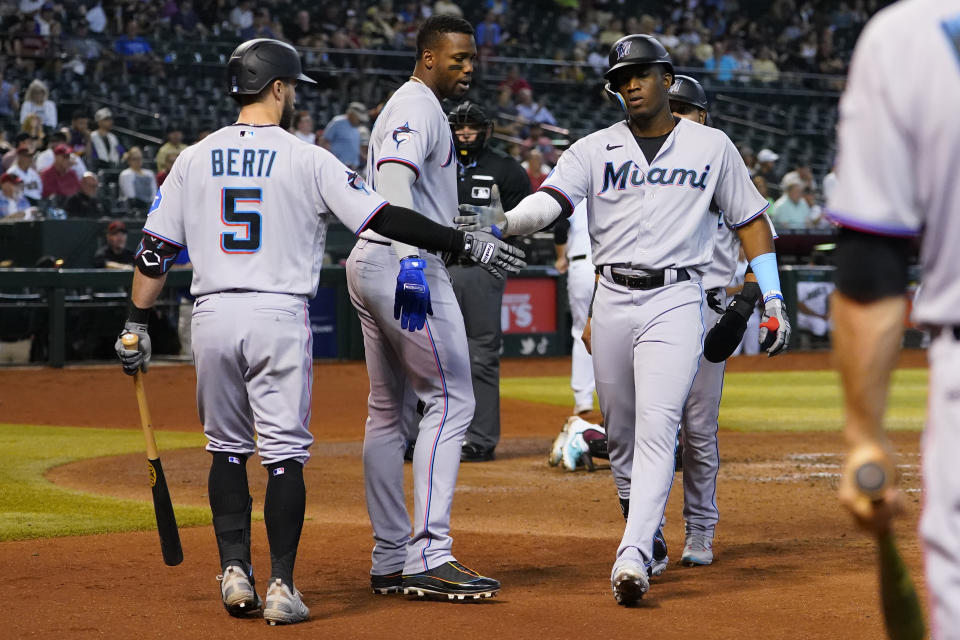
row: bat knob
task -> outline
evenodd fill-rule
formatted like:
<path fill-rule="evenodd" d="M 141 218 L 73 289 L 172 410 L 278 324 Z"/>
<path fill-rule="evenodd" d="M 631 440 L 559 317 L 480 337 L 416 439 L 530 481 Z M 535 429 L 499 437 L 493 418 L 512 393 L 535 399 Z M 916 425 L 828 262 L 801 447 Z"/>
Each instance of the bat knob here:
<path fill-rule="evenodd" d="M 855 472 L 855 480 L 858 487 L 863 493 L 871 497 L 875 496 L 879 497 L 887 483 L 887 473 L 883 466 L 876 462 L 867 462 L 858 467 Z"/>
<path fill-rule="evenodd" d="M 138 346 L 139 340 L 138 336 L 134 333 L 129 332 L 121 335 L 121 342 L 125 348 L 131 350 L 135 350 Z"/>

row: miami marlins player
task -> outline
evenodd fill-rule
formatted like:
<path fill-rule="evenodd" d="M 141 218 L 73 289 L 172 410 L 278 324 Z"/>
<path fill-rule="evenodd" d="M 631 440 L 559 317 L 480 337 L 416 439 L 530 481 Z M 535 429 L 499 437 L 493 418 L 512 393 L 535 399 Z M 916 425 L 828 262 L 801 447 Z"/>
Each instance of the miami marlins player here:
<path fill-rule="evenodd" d="M 716 502 L 716 481 L 719 465 L 717 429 L 725 366 L 725 359 L 713 363 L 704 357 L 700 363 L 684 407 L 681 432 L 683 442 L 682 465 L 684 500 L 685 543 L 680 563 L 687 566 L 710 565 L 713 561 L 713 537 L 719 514 Z M 713 327 L 725 310 L 727 297 L 738 289 L 732 286 L 736 281 L 740 243 L 737 233 L 719 216 L 713 258 L 702 277 L 702 286 L 706 294 L 700 308 L 706 328 Z M 703 125 L 707 124 L 707 96 L 699 82 L 690 76 L 677 75 L 669 90 L 670 109 L 674 115 Z M 757 287 L 754 282 L 745 286 Z"/>
<path fill-rule="evenodd" d="M 936 107 L 960 104 L 960 0 L 917 0 L 896 3 L 877 13 L 865 27 L 853 53 L 846 89 L 839 104 L 837 186 L 828 204 L 830 218 L 841 226 L 837 249 L 836 294 L 833 301 L 834 343 L 845 396 L 846 418 L 845 434 L 851 450 L 841 483 L 841 499 L 861 525 L 876 533 L 887 531 L 903 500 L 894 485 L 877 501 L 858 494 L 854 483 L 855 459 L 863 449 L 880 453 L 890 465 L 891 447 L 883 428 L 884 408 L 901 341 L 912 239 L 922 234 L 921 251 L 922 285 L 914 301 L 913 320 L 930 331 L 928 418 L 922 441 L 923 505 L 920 527 L 924 550 L 932 639 L 953 640 L 960 638 L 960 481 L 956 468 L 960 444 L 960 274 L 955 250 L 960 240 L 960 126 L 953 110 Z M 923 60 L 924 73 L 916 73 L 916 60 Z"/>
<path fill-rule="evenodd" d="M 593 410 L 595 385 L 592 358 L 580 338 L 588 319 L 588 311 L 593 294 L 595 279 L 589 233 L 587 227 L 586 201 L 582 201 L 567 220 L 559 220 L 554 224 L 555 247 L 557 254 L 555 266 L 559 272 L 567 274 L 567 290 L 572 319 L 571 333 L 573 338 L 571 374 L 571 385 L 574 395 L 574 415 L 587 414 Z"/>
<path fill-rule="evenodd" d="M 671 115 L 668 91 L 674 76 L 669 55 L 659 42 L 647 35 L 629 35 L 616 42 L 609 53 L 608 88 L 627 112 L 627 119 L 575 142 L 561 157 L 555 169 L 539 189 L 506 215 L 505 234 L 527 234 L 542 228 L 561 215 L 568 215 L 585 199 L 593 254 L 599 276 L 593 311 L 593 356 L 597 388 L 609 438 L 611 468 L 621 497 L 630 500 L 626 526 L 610 576 L 615 599 L 624 606 L 637 602 L 649 589 L 647 570 L 653 561 L 654 536 L 660 524 L 672 480 L 677 426 L 700 360 L 704 330 L 701 306 L 703 295 L 701 277 L 713 256 L 718 217 L 708 210 L 715 199 L 726 223 L 736 230 L 764 294 L 766 317 L 776 320 L 775 336 L 767 351 L 774 354 L 785 348 L 789 335 L 770 228 L 762 215 L 768 204 L 757 192 L 734 145 L 722 132 Z"/>
<path fill-rule="evenodd" d="M 432 252 L 421 256 L 415 247 L 396 243 L 369 231 L 362 233 L 347 262 L 348 288 L 362 324 L 370 391 L 363 455 L 367 507 L 375 535 L 370 582 L 375 593 L 387 594 L 400 591 L 421 596 L 429 594 L 454 599 L 492 597 L 500 588 L 499 581 L 481 576 L 454 560 L 450 530 L 450 512 L 461 456 L 461 442 L 475 412 L 468 346 L 463 319 L 442 257 Z M 441 99 L 460 99 L 470 86 L 476 49 L 471 24 L 458 17 L 439 15 L 426 20 L 417 35 L 417 60 L 413 75 L 387 102 L 371 133 L 367 172 L 373 186 L 393 202 L 416 207 L 437 223 L 451 225 L 459 210 L 454 142 Z M 408 383 L 425 407 L 413 455 L 414 517 L 412 527 L 404 496 L 403 459 L 406 441 L 403 423 L 405 387 Z"/>
<path fill-rule="evenodd" d="M 180 250 L 189 247 L 194 273 L 190 293 L 196 297 L 192 320 L 192 345 L 197 374 L 197 403 L 212 460 L 209 478 L 209 496 L 221 565 L 221 597 L 229 614 L 239 616 L 263 610 L 263 617 L 271 624 L 301 622 L 310 614 L 292 580 L 306 503 L 303 471 L 313 439 L 309 431 L 312 366 L 311 334 L 307 314 L 307 300 L 315 295 L 327 224 L 334 215 L 356 234 L 368 229 L 434 250 L 463 252 L 496 262 L 502 242 L 483 232 L 463 233 L 435 223 L 407 209 L 387 203 L 330 153 L 287 133 L 294 109 L 297 82 L 315 83 L 302 73 L 299 56 L 292 46 L 269 38 L 244 42 L 233 53 L 227 65 L 229 93 L 241 106 L 238 120 L 184 151 L 156 196 L 145 225 L 134 276 L 130 314 L 123 331 L 139 336 L 138 349 L 126 350 L 118 338 L 116 349 L 126 372 L 147 371 L 152 352 L 146 319 Z M 264 606 L 256 593 L 250 551 L 251 504 L 245 463 L 257 448 L 268 475 L 264 511 L 272 568 Z"/>

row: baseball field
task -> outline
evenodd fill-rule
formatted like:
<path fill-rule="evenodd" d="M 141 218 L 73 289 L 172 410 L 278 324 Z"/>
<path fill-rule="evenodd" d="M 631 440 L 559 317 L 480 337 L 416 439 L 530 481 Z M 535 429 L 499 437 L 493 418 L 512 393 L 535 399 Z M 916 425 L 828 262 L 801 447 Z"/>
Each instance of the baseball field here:
<path fill-rule="evenodd" d="M 495 462 L 461 466 L 453 514 L 454 553 L 464 563 L 503 582 L 498 598 L 474 604 L 414 601 L 402 596 L 373 596 L 367 587 L 372 534 L 364 505 L 360 458 L 367 389 L 365 368 L 359 363 L 318 364 L 314 369 L 312 461 L 306 466 L 307 512 L 295 579 L 312 614 L 307 624 L 269 629 L 262 620 L 231 619 L 222 609 L 217 582 L 218 564 L 206 493 L 208 463 L 194 400 L 195 374 L 190 365 L 157 365 L 145 378 L 157 438 L 181 530 L 185 561 L 173 568 L 163 566 L 155 527 L 133 387 L 117 366 L 0 369 L 0 562 L 5 574 L 0 584 L 0 638 L 246 638 L 269 637 L 380 638 L 502 638 L 536 634 L 557 638 L 610 637 L 770 639 L 874 639 L 883 637 L 873 541 L 855 532 L 835 497 L 842 446 L 839 388 L 824 353 L 737 358 L 730 361 L 721 411 L 719 501 L 720 515 L 713 566 L 690 569 L 677 564 L 683 541 L 682 488 L 677 474 L 666 513 L 671 565 L 637 609 L 618 608 L 610 592 L 609 573 L 623 525 L 609 470 L 567 472 L 546 466 L 546 453 L 573 405 L 568 384 L 569 358 L 504 361 L 502 439 Z M 921 555 L 916 532 L 921 497 L 918 450 L 926 396 L 925 353 L 905 352 L 895 378 L 889 415 L 909 509 L 896 526 L 901 549 L 923 595 Z M 262 584 L 270 565 L 260 510 L 267 477 L 250 466 L 254 502 L 253 557 Z"/>

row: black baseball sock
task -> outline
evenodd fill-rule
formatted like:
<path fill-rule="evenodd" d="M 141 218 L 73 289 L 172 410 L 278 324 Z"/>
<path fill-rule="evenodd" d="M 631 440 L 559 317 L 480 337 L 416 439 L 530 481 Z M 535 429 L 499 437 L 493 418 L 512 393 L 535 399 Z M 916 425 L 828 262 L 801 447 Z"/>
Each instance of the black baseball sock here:
<path fill-rule="evenodd" d="M 264 516 L 269 543 L 272 567 L 271 578 L 279 578 L 292 589 L 294 565 L 303 524 L 305 508 L 305 487 L 303 479 L 303 465 L 295 460 L 290 459 L 267 465 L 268 479 L 264 507 Z"/>
<path fill-rule="evenodd" d="M 240 566 L 249 576 L 251 572 L 250 543 L 250 521 L 252 502 L 249 492 L 246 470 L 246 456 L 214 451 L 208 481 L 208 491 L 222 570 L 231 565 Z"/>

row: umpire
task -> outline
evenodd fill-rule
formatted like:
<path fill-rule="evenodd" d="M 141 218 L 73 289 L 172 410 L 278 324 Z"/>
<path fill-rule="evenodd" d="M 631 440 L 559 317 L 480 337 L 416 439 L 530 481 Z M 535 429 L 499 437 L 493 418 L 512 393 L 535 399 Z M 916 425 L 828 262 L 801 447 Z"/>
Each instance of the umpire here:
<path fill-rule="evenodd" d="M 500 435 L 499 357 L 502 340 L 501 307 L 506 280 L 499 280 L 482 270 L 462 262 L 449 268 L 455 294 L 463 314 L 470 352 L 472 381 L 476 404 L 475 413 L 461 448 L 461 462 L 482 462 L 492 460 Z M 493 123 L 479 106 L 468 101 L 461 104 L 448 114 L 457 153 L 459 204 L 490 205 L 492 185 L 498 186 L 504 210 L 512 209 L 531 192 L 527 174 L 520 164 L 506 154 L 490 147 L 488 143 Z M 484 226 L 500 221 L 484 221 L 480 222 Z"/>

